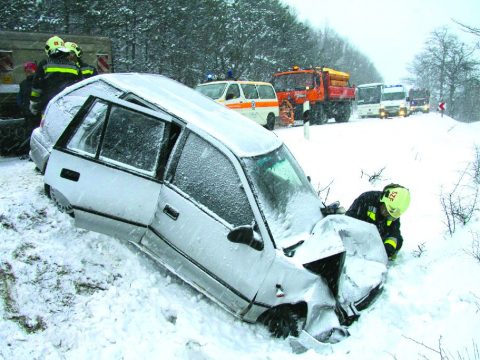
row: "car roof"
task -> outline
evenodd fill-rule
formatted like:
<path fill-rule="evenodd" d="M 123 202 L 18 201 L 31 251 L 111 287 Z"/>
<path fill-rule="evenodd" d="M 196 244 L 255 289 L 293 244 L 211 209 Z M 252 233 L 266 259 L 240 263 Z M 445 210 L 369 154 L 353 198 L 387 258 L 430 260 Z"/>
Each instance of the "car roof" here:
<path fill-rule="evenodd" d="M 163 109 L 186 122 L 190 128 L 206 132 L 227 146 L 239 157 L 254 156 L 269 152 L 279 147 L 283 142 L 273 133 L 265 129 L 253 121 L 233 110 L 229 109 L 189 87 L 174 80 L 158 74 L 132 73 L 114 73 L 94 76 L 82 83 L 102 80 L 126 92 L 130 92 Z"/>

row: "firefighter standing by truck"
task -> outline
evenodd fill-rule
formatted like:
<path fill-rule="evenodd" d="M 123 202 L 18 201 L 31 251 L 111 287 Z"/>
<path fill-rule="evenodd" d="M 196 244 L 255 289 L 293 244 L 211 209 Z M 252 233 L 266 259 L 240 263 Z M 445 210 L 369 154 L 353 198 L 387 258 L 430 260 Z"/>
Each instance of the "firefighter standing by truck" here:
<path fill-rule="evenodd" d="M 73 84 L 81 79 L 80 71 L 76 64 L 69 59 L 69 51 L 65 47 L 64 41 L 59 36 L 53 36 L 47 40 L 45 47 L 45 51 L 47 55 L 47 59 L 41 61 L 33 80 L 30 101 L 30 111 L 35 115 L 38 123 L 48 103 L 52 98 L 68 86 Z"/>
<path fill-rule="evenodd" d="M 72 42 L 65 42 L 65 46 L 70 53 L 70 60 L 75 63 L 78 67 L 80 71 L 81 79 L 85 79 L 98 74 L 98 73 L 95 67 L 90 65 L 83 61 L 82 56 L 83 51 L 76 43 Z"/>

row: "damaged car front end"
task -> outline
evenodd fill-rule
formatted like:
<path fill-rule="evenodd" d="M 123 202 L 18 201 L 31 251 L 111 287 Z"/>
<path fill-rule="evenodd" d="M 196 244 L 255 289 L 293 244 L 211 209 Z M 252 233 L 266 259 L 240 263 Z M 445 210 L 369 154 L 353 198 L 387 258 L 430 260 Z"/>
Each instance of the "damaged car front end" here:
<path fill-rule="evenodd" d="M 323 216 L 321 212 L 323 205 L 291 154 L 284 146 L 271 153 L 244 161 L 258 203 L 276 247 L 275 259 L 255 299 L 255 303 L 264 304 L 269 309 L 258 307 L 249 312 L 250 317 L 258 316 L 257 320 L 265 324 L 273 334 L 280 337 L 295 336 L 299 339 L 309 339 L 308 346 L 314 341 L 334 343 L 349 335 L 346 327 L 357 319 L 360 311 L 369 305 L 380 292 L 386 277 L 387 259 L 380 236 L 375 227 L 370 224 L 342 215 Z"/>

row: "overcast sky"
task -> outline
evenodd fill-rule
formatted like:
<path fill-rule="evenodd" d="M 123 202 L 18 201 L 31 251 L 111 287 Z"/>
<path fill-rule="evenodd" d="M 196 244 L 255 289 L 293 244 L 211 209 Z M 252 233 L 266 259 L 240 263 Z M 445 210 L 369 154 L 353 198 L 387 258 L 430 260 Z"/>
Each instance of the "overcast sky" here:
<path fill-rule="evenodd" d="M 422 48 L 431 31 L 440 26 L 447 25 L 460 35 L 465 42 L 473 43 L 474 37 L 459 30 L 459 26 L 452 21 L 453 19 L 474 27 L 480 27 L 480 0 L 322 0 L 282 0 L 295 8 L 298 16 L 302 20 L 308 20 L 312 26 L 322 28 L 327 25 L 346 38 L 362 52 L 370 58 L 383 76 L 386 83 L 399 83 L 406 74 L 406 66 Z"/>

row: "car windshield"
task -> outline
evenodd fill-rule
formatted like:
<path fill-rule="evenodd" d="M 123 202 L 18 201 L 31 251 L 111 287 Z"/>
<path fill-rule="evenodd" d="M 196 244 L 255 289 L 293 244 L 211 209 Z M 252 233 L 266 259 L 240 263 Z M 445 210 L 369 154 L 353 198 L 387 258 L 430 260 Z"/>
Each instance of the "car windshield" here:
<path fill-rule="evenodd" d="M 380 103 L 381 97 L 381 88 L 380 86 L 378 87 L 367 87 L 363 88 L 359 87 L 357 89 L 357 103 L 360 104 L 376 104 Z"/>
<path fill-rule="evenodd" d="M 200 85 L 195 88 L 197 91 L 209 97 L 214 100 L 221 98 L 222 95 L 226 86 L 226 83 L 211 83 L 213 84 Z"/>
<path fill-rule="evenodd" d="M 308 73 L 300 72 L 298 73 L 293 73 L 275 76 L 273 78 L 272 83 L 274 88 L 277 92 L 293 90 L 304 90 L 308 87 L 314 87 L 313 78 L 313 73 Z"/>
<path fill-rule="evenodd" d="M 389 93 L 384 93 L 383 92 L 382 99 L 387 101 L 394 100 L 402 100 L 406 98 L 405 93 L 403 92 L 393 92 Z"/>
<path fill-rule="evenodd" d="M 275 243 L 281 247 L 289 246 L 294 241 L 304 240 L 309 237 L 314 226 L 322 217 L 320 209 L 323 205 L 299 165 L 283 144 L 281 147 L 267 154 L 243 159 L 247 173 L 252 182 L 260 206 L 265 216 L 267 223 L 274 238 Z"/>

